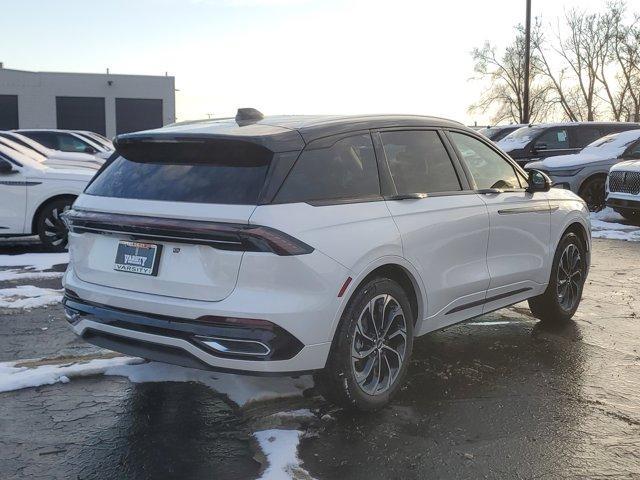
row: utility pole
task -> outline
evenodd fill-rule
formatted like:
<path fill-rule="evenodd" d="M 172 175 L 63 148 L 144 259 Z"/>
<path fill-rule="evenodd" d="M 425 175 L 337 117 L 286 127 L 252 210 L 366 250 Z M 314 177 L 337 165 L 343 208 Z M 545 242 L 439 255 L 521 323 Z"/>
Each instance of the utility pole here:
<path fill-rule="evenodd" d="M 522 122 L 526 124 L 530 123 L 530 58 L 531 36 L 531 0 L 526 0 L 526 13 L 525 36 L 525 48 L 524 71 L 523 107 L 523 111 Z"/>

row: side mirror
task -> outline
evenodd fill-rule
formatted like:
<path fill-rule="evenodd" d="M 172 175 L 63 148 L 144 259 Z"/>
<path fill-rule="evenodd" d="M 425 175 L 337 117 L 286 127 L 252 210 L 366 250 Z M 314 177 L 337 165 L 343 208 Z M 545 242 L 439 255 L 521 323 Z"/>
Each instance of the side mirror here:
<path fill-rule="evenodd" d="M 90 146 L 86 146 L 84 150 L 84 153 L 90 154 L 94 154 L 97 153 L 97 150 L 94 148 Z"/>
<path fill-rule="evenodd" d="M 534 150 L 537 151 L 544 151 L 548 149 L 548 145 L 547 144 L 542 142 L 539 142 L 534 144 Z"/>
<path fill-rule="evenodd" d="M 531 193 L 538 192 L 548 192 L 551 188 L 553 184 L 552 180 L 544 173 L 541 171 L 533 169 L 528 170 L 528 180 L 529 186 L 527 191 Z"/>
<path fill-rule="evenodd" d="M 0 174 L 9 174 L 14 173 L 14 169 L 12 164 L 7 160 L 3 158 L 0 158 Z"/>

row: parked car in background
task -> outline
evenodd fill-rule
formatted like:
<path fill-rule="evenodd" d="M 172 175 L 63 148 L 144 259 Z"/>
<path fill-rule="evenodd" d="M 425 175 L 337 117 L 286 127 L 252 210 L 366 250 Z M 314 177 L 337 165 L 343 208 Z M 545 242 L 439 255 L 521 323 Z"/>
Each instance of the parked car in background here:
<path fill-rule="evenodd" d="M 84 131 L 74 130 L 73 133 L 80 135 L 80 136 L 98 144 L 110 151 L 113 151 L 114 149 L 113 143 L 105 137 L 96 133 L 88 131 Z"/>
<path fill-rule="evenodd" d="M 95 165 L 100 166 L 105 162 L 105 159 L 98 156 L 84 153 L 64 152 L 50 149 L 35 141 L 16 132 L 10 131 L 0 131 L 0 142 L 13 149 L 33 158 L 38 161 L 47 161 L 50 163 L 54 161 L 58 163 L 64 162 L 69 165 L 73 165 L 77 162 L 88 162 Z"/>
<path fill-rule="evenodd" d="M 509 125 L 500 125 L 490 126 L 480 129 L 479 132 L 486 137 L 495 142 L 497 142 L 516 130 L 529 125 L 523 124 L 511 124 Z"/>
<path fill-rule="evenodd" d="M 554 186 L 571 190 L 585 200 L 591 211 L 598 211 L 605 207 L 605 184 L 609 170 L 614 165 L 625 160 L 634 159 L 640 159 L 640 129 L 608 135 L 593 142 L 576 154 L 556 156 L 528 163 L 526 167 L 540 170 L 546 173 L 554 181 Z"/>
<path fill-rule="evenodd" d="M 640 222 L 640 160 L 629 160 L 614 165 L 610 170 L 607 182 L 607 195 L 606 204 L 624 217 L 635 222 Z"/>
<path fill-rule="evenodd" d="M 66 316 L 73 331 L 91 343 L 137 356 L 199 368 L 261 374 L 287 374 L 314 371 L 317 387 L 327 399 L 345 406 L 369 410 L 383 407 L 400 387 L 411 356 L 414 337 L 527 299 L 534 315 L 548 322 L 567 321 L 577 310 L 590 262 L 589 214 L 583 202 L 570 191 L 550 188 L 550 179 L 540 171 L 527 174 L 489 140 L 456 122 L 422 116 L 345 116 L 266 117 L 253 110 L 232 119 L 195 123 L 118 136 L 115 155 L 64 216 L 70 228 L 70 264 L 64 278 Z"/>
<path fill-rule="evenodd" d="M 105 147 L 96 142 L 71 131 L 51 129 L 21 129 L 15 131 L 40 143 L 46 147 L 55 150 L 66 152 L 83 153 L 95 155 L 102 152 L 103 153 L 109 150 Z"/>
<path fill-rule="evenodd" d="M 548 157 L 577 153 L 583 148 L 603 136 L 628 130 L 640 128 L 640 124 L 636 123 L 604 122 L 578 122 L 574 123 L 542 124 L 523 127 L 508 135 L 498 142 L 498 146 L 511 156 L 519 164 L 523 166 L 532 161 L 541 160 Z"/>
<path fill-rule="evenodd" d="M 28 156 L 0 143 L 0 236 L 9 237 L 37 234 L 45 246 L 56 251 L 65 250 L 67 242 L 67 229 L 60 217 L 61 213 L 69 209 L 74 201 L 97 171 L 98 166 L 87 163 L 73 166 L 39 162 Z"/>

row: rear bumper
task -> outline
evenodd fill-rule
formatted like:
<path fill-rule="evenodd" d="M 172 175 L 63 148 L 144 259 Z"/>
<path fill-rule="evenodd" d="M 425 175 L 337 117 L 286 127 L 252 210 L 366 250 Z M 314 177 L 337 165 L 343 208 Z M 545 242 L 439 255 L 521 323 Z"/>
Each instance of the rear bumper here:
<path fill-rule="evenodd" d="M 66 295 L 63 302 L 69 327 L 79 336 L 88 342 L 111 350 L 148 359 L 194 368 L 257 375 L 277 375 L 298 374 L 323 368 L 329 352 L 330 342 L 313 345 L 304 345 L 286 331 L 279 329 L 262 332 L 257 328 L 232 328 L 206 324 L 178 318 L 166 317 L 119 309 L 91 303 Z M 269 353 L 265 355 L 246 355 L 222 352 L 209 347 L 202 341 L 211 338 L 260 343 L 269 347 Z"/>

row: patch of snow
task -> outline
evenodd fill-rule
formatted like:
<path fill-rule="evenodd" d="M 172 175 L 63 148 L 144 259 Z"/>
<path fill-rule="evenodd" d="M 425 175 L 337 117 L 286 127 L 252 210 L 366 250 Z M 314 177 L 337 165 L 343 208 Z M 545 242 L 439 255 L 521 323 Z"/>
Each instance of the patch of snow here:
<path fill-rule="evenodd" d="M 308 472 L 302 468 L 300 459 L 297 452 L 299 442 L 304 432 L 296 430 L 287 430 L 272 429 L 255 432 L 254 435 L 267 458 L 269 465 L 263 473 L 260 480 L 290 480 L 291 478 L 300 479 L 310 479 L 312 478 Z"/>
<path fill-rule="evenodd" d="M 133 362 L 141 362 L 141 359 L 130 357 L 117 357 L 108 359 L 94 359 L 89 362 L 46 365 L 41 365 L 34 367 L 16 366 L 20 362 L 10 362 L 0 363 L 0 392 L 4 392 L 58 383 L 68 383 L 71 378 L 101 374 L 110 368 L 129 364 Z"/>
<path fill-rule="evenodd" d="M 278 412 L 270 415 L 270 417 L 290 419 L 309 418 L 315 419 L 316 418 L 315 414 L 308 409 L 296 409 L 298 410 L 284 411 Z"/>
<path fill-rule="evenodd" d="M 618 214 L 610 208 L 606 208 L 598 212 L 591 213 L 591 229 L 593 238 L 601 238 L 621 240 L 632 241 L 640 241 L 640 226 L 635 226 L 618 222 L 624 221 L 623 217 Z"/>
<path fill-rule="evenodd" d="M 501 325 L 517 323 L 521 323 L 517 321 L 485 321 L 483 322 L 469 322 L 465 324 L 468 326 L 482 326 Z"/>
<path fill-rule="evenodd" d="M 31 253 L 15 255 L 0 255 L 0 267 L 24 267 L 36 270 L 45 270 L 50 269 L 55 265 L 69 263 L 69 255 L 66 251 L 62 253 Z"/>
<path fill-rule="evenodd" d="M 298 378 L 282 377 L 254 377 L 250 376 L 211 372 L 155 362 L 150 362 L 145 364 L 116 366 L 105 371 L 105 375 L 115 375 L 124 376 L 134 383 L 174 381 L 179 382 L 199 382 L 226 396 L 232 401 L 241 407 L 251 402 L 264 401 L 280 398 L 301 396 L 304 390 L 311 387 L 313 383 L 310 376 L 302 376 Z"/>
<path fill-rule="evenodd" d="M 57 272 L 53 271 L 49 272 L 35 271 L 24 271 L 11 269 L 9 270 L 0 270 L 0 281 L 17 280 L 45 279 L 50 278 L 59 278 L 63 276 L 65 272 Z"/>
<path fill-rule="evenodd" d="M 62 300 L 62 291 L 38 287 L 30 285 L 22 285 L 10 288 L 0 289 L 0 308 L 21 309 L 27 309 L 40 307 L 58 303 Z"/>

